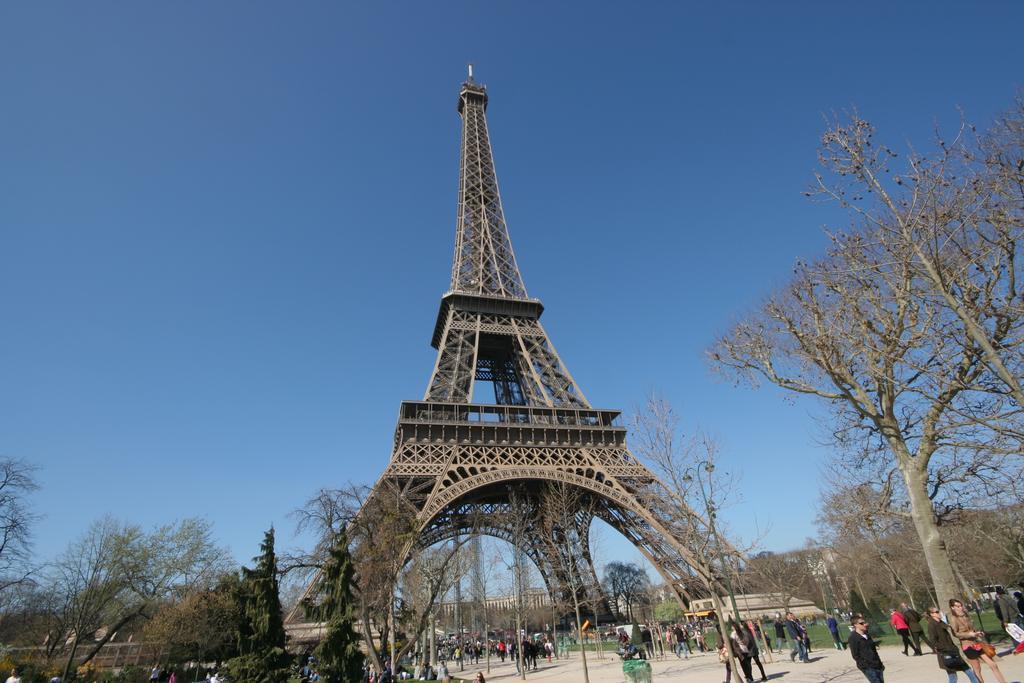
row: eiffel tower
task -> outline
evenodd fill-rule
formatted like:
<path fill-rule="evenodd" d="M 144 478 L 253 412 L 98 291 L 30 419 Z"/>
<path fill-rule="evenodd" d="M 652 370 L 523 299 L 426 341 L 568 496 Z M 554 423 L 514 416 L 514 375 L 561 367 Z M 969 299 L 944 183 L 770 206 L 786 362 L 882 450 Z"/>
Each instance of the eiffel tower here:
<path fill-rule="evenodd" d="M 459 91 L 458 110 L 462 120 L 460 175 L 454 257 L 449 290 L 442 296 L 431 342 L 438 354 L 422 400 L 401 402 L 391 459 L 370 497 L 396 491 L 415 511 L 418 528 L 412 551 L 466 535 L 483 534 L 514 542 L 534 562 L 551 596 L 571 595 L 565 562 L 574 562 L 586 591 L 600 590 L 587 543 L 593 517 L 600 518 L 624 535 L 649 560 L 684 604 L 691 597 L 697 569 L 686 539 L 695 532 L 708 538 L 697 514 L 679 514 L 680 503 L 628 449 L 619 411 L 593 408 L 557 352 L 540 320 L 545 309 L 540 300 L 529 296 L 514 255 L 500 197 L 486 118 L 487 88 L 474 80 L 471 72 Z M 567 549 L 540 508 L 544 490 L 559 481 L 584 494 L 590 503 L 576 515 L 574 532 L 582 542 L 580 557 L 566 558 Z M 514 531 L 509 519 L 523 511 L 509 508 L 513 497 L 527 506 L 528 529 Z M 493 388 L 494 403 L 473 402 L 487 383 Z"/>

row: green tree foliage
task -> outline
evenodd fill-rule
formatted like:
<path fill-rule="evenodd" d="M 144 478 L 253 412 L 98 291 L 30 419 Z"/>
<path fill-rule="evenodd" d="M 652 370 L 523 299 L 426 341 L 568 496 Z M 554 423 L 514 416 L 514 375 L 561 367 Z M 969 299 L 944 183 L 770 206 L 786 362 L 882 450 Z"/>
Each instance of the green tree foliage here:
<path fill-rule="evenodd" d="M 679 622 L 683 620 L 684 616 L 684 612 L 677 600 L 670 599 L 661 602 L 656 606 L 654 611 L 655 617 L 659 622 Z"/>
<path fill-rule="evenodd" d="M 43 617 L 47 658 L 65 658 L 61 679 L 67 680 L 75 668 L 87 665 L 115 634 L 145 623 L 165 605 L 176 601 L 189 592 L 211 588 L 225 565 L 223 551 L 213 542 L 209 523 L 195 518 L 157 527 L 151 531 L 107 517 L 97 521 L 47 569 L 33 598 L 33 608 Z"/>
<path fill-rule="evenodd" d="M 225 575 L 214 588 L 189 592 L 179 601 L 169 603 L 161 608 L 146 624 L 143 631 L 147 641 L 164 643 L 168 648 L 172 660 L 223 661 L 238 655 L 237 631 L 242 618 L 241 609 L 238 599 L 241 578 L 235 573 Z"/>
<path fill-rule="evenodd" d="M 279 597 L 276 558 L 274 550 L 274 531 L 272 527 L 265 535 L 260 556 L 254 558 L 255 569 L 242 568 L 242 577 L 237 596 L 242 615 L 238 628 L 238 648 L 241 655 L 224 663 L 230 680 L 243 681 L 250 683 L 287 683 L 289 658 L 284 649 L 285 637 L 282 612 Z"/>
<path fill-rule="evenodd" d="M 340 683 L 359 679 L 364 658 L 359 648 L 360 637 L 354 626 L 356 622 L 356 606 L 353 594 L 355 572 L 349 550 L 347 537 L 343 528 L 337 535 L 323 569 L 323 575 L 316 595 L 304 604 L 308 615 L 312 620 L 325 624 L 325 634 L 315 651 L 321 674 L 325 675 L 329 683 Z"/>

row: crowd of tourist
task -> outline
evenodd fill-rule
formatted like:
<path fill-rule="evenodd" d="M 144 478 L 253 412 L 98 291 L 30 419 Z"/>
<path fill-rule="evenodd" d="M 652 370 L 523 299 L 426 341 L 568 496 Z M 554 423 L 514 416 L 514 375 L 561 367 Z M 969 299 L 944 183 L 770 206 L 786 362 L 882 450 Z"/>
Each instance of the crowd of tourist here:
<path fill-rule="evenodd" d="M 726 683 L 731 681 L 733 661 L 737 663 L 746 682 L 753 683 L 755 666 L 762 682 L 768 680 L 761 657 L 763 650 L 783 654 L 787 649 L 791 662 L 809 663 L 812 644 L 808 627 L 819 621 L 798 619 L 791 611 L 766 620 L 727 621 L 728 636 L 722 637 L 716 620 L 706 618 L 667 625 L 620 627 L 613 633 L 618 639 L 618 654 L 624 659 L 650 659 L 671 656 L 684 660 L 701 653 L 715 653 L 724 667 Z M 922 646 L 927 646 L 950 683 L 955 683 L 962 672 L 971 683 L 984 683 L 983 665 L 997 683 L 1006 683 L 993 648 L 986 633 L 976 627 L 964 602 L 950 599 L 947 612 L 930 606 L 923 615 L 905 602 L 891 608 L 887 620 L 901 641 L 903 656 L 924 656 Z M 456 672 L 481 665 L 489 656 L 495 664 L 511 661 L 516 669 L 537 670 L 539 661 L 559 659 L 559 648 L 550 636 L 538 634 L 534 637 L 479 638 L 453 635 L 437 639 L 433 654 L 420 649 L 411 653 L 410 664 L 393 667 L 386 656 L 379 671 L 368 663 L 363 668 L 362 683 L 391 683 L 404 680 L 422 680 L 449 683 Z M 848 650 L 854 663 L 869 683 L 884 683 L 885 667 L 868 619 L 860 613 L 848 614 L 836 612 L 823 619 L 835 650 Z M 996 589 L 993 606 L 1001 625 L 1017 643 L 1013 653 L 1024 652 L 1024 596 L 1016 591 L 1011 598 L 1001 587 Z M 296 672 L 301 683 L 320 683 L 315 657 L 307 652 Z M 177 681 L 176 672 L 154 666 L 149 679 L 153 683 Z M 205 683 L 218 683 L 225 680 L 215 671 L 208 671 Z M 474 683 L 485 683 L 483 671 L 473 674 Z M 20 683 L 17 673 L 13 672 L 7 683 Z M 713 634 L 715 647 L 708 645 Z"/>
<path fill-rule="evenodd" d="M 429 652 L 417 650 L 411 656 L 412 665 L 406 666 L 399 665 L 393 672 L 388 658 L 384 659 L 383 670 L 378 671 L 368 662 L 364 668 L 362 683 L 390 683 L 395 680 L 424 680 L 449 682 L 454 672 L 463 672 L 467 666 L 480 666 L 489 655 L 496 663 L 513 662 L 518 673 L 521 665 L 528 671 L 537 670 L 539 661 L 544 660 L 551 662 L 558 657 L 558 650 L 550 638 L 546 636 L 515 638 L 492 638 L 485 641 L 479 638 L 452 636 L 437 640 L 432 659 Z M 484 683 L 484 674 L 478 671 L 474 676 L 474 681 Z"/>
<path fill-rule="evenodd" d="M 927 608 L 925 618 L 905 603 L 890 610 L 890 623 L 901 638 L 904 656 L 922 656 L 920 642 L 924 642 L 936 657 L 938 666 L 947 676 L 948 683 L 955 683 L 962 672 L 971 683 L 984 683 L 982 664 L 986 666 L 998 683 L 1007 683 L 997 662 L 996 651 L 984 630 L 976 628 L 963 602 L 952 598 L 948 603 L 948 614 L 934 606 Z M 854 614 L 851 621 L 852 631 L 849 638 L 850 651 L 858 668 L 870 683 L 884 683 L 885 666 L 878 653 L 876 643 L 869 632 L 869 622 L 862 614 Z M 1001 626 L 1015 640 L 1014 655 L 1024 651 L 1024 595 L 1016 591 L 1012 600 L 1000 586 L 996 591 L 993 607 Z"/>

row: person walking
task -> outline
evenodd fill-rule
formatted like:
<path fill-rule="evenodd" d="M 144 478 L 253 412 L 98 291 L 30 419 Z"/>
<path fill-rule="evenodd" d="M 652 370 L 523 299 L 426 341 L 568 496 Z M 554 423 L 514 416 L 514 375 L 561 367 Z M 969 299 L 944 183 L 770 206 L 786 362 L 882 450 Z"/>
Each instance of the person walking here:
<path fill-rule="evenodd" d="M 646 659 L 654 659 L 654 651 L 653 638 L 651 632 L 648 628 L 644 627 L 641 630 L 641 640 L 643 649 L 646 654 Z"/>
<path fill-rule="evenodd" d="M 993 605 L 1002 627 L 1005 628 L 1008 623 L 1016 623 L 1018 612 L 1017 607 L 1007 594 L 1005 588 L 999 585 L 996 589 L 996 596 Z"/>
<path fill-rule="evenodd" d="M 793 647 L 790 654 L 791 661 L 794 661 L 798 655 L 801 662 L 808 663 L 809 659 L 808 653 L 801 632 L 802 628 L 796 620 L 795 615 L 791 612 L 786 613 L 785 628 L 787 636 L 793 641 Z"/>
<path fill-rule="evenodd" d="M 717 643 L 717 653 L 719 662 L 725 665 L 725 683 L 731 683 L 732 676 L 731 665 L 731 657 L 724 638 L 718 638 Z"/>
<path fill-rule="evenodd" d="M 839 633 L 837 620 L 833 614 L 829 614 L 826 623 L 828 629 L 832 637 L 837 650 L 841 650 L 845 649 L 845 645 Z"/>
<path fill-rule="evenodd" d="M 876 644 L 868 633 L 868 622 L 860 615 L 854 617 L 852 624 L 854 628 L 848 642 L 849 650 L 858 668 L 870 683 L 884 683 L 884 666 L 878 654 Z"/>
<path fill-rule="evenodd" d="M 752 661 L 753 639 L 746 629 L 738 625 L 735 621 L 730 619 L 729 625 L 730 629 L 729 639 L 732 650 L 738 661 L 744 676 L 747 683 L 752 683 L 753 679 L 752 674 Z"/>
<path fill-rule="evenodd" d="M 751 661 L 756 664 L 760 672 L 762 682 L 768 680 L 762 663 L 759 656 L 758 634 L 759 630 L 756 624 L 751 621 L 747 621 L 747 630 L 751 637 Z"/>
<path fill-rule="evenodd" d="M 680 624 L 676 624 L 673 630 L 673 635 L 676 641 L 675 654 L 679 659 L 682 653 L 686 653 L 684 658 L 688 660 L 690 652 L 687 640 L 687 636 L 686 632 Z"/>
<path fill-rule="evenodd" d="M 999 683 L 1006 683 L 1004 678 L 998 666 L 989 654 L 985 652 L 985 632 L 975 630 L 962 602 L 956 599 L 951 599 L 949 603 L 951 614 L 949 618 L 949 624 L 954 634 L 960 641 L 960 645 L 965 658 L 980 682 L 985 683 L 981 673 L 980 663 L 983 662 L 989 666 Z"/>
<path fill-rule="evenodd" d="M 978 677 L 961 655 L 960 650 L 949 626 L 942 621 L 941 614 L 937 607 L 932 607 L 927 610 L 928 624 L 928 634 L 932 648 L 937 656 L 939 667 L 947 673 L 949 683 L 955 683 L 958 679 L 958 672 L 963 671 L 971 683 L 980 683 Z"/>
<path fill-rule="evenodd" d="M 757 637 L 762 637 L 767 650 L 770 654 L 773 650 L 771 634 L 766 628 L 762 628 L 762 622 L 755 622 L 755 633 Z"/>
<path fill-rule="evenodd" d="M 811 652 L 811 642 L 808 631 L 802 620 L 797 619 L 796 622 L 800 637 L 808 657 Z"/>
<path fill-rule="evenodd" d="M 905 602 L 900 604 L 900 610 L 909 629 L 913 645 L 918 655 L 921 654 L 920 642 L 923 640 L 934 654 L 934 647 L 931 641 L 921 625 L 921 615 L 917 612 Z"/>
<path fill-rule="evenodd" d="M 920 649 L 914 646 L 910 638 L 910 632 L 909 627 L 903 614 L 894 607 L 890 612 L 890 622 L 894 629 L 902 638 L 903 650 L 903 655 L 908 656 L 908 648 L 913 648 L 915 652 L 915 656 L 921 655 Z"/>
<path fill-rule="evenodd" d="M 775 632 L 778 650 L 776 651 L 781 654 L 784 648 L 786 639 L 786 628 L 781 615 L 777 614 L 774 623 Z"/>

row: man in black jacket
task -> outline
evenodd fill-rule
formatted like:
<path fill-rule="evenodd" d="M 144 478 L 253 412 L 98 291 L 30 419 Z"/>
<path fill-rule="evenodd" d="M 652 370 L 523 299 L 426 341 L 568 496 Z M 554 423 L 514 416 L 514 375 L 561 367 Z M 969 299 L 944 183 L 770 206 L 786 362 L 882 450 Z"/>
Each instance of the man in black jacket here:
<path fill-rule="evenodd" d="M 900 610 L 904 617 L 910 631 L 913 647 L 917 656 L 921 655 L 920 641 L 924 641 L 934 653 L 934 647 L 928 638 L 921 625 L 921 615 L 912 608 L 906 602 L 900 603 Z"/>
<path fill-rule="evenodd" d="M 809 657 L 806 645 L 803 639 L 802 628 L 793 613 L 787 612 L 786 616 L 785 627 L 787 634 L 794 644 L 790 654 L 792 662 L 798 655 L 802 663 L 809 663 Z"/>
<path fill-rule="evenodd" d="M 850 652 L 858 668 L 865 676 L 870 683 L 884 683 L 883 671 L 885 667 L 878 654 L 876 645 L 868 633 L 868 623 L 861 615 L 855 615 L 852 621 L 854 629 L 850 636 L 848 643 Z"/>

